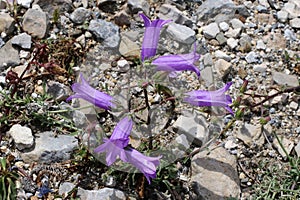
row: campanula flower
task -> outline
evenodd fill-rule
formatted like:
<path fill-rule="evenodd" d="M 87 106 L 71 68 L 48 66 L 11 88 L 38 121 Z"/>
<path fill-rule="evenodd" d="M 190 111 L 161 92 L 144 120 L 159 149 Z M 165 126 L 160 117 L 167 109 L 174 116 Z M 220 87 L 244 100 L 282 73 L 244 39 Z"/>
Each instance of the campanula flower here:
<path fill-rule="evenodd" d="M 145 15 L 141 13 L 142 14 L 139 14 L 142 19 L 143 19 L 145 28 L 144 36 L 142 45 L 141 56 L 142 61 L 145 61 L 143 60 L 148 59 L 156 55 L 156 51 L 158 44 L 160 33 L 161 27 L 173 20 L 167 20 L 157 19 L 152 21 Z"/>
<path fill-rule="evenodd" d="M 122 161 L 130 163 L 137 168 L 144 174 L 150 184 L 150 178 L 156 178 L 156 168 L 159 164 L 159 159 L 162 157 L 150 157 L 146 156 L 134 149 L 130 148 L 125 148 L 129 142 L 129 136 L 133 126 L 133 121 L 129 117 L 125 117 L 118 123 L 113 132 L 113 133 L 109 139 L 105 139 L 103 144 L 95 148 L 94 152 L 97 153 L 106 152 L 106 160 L 108 167 L 119 157 Z"/>
<path fill-rule="evenodd" d="M 124 147 L 128 146 L 129 140 L 129 136 L 133 126 L 133 122 L 129 117 L 125 117 L 117 124 L 110 138 L 104 140 L 104 144 L 100 145 L 93 151 L 97 153 L 106 152 L 106 161 L 108 166 L 110 166 L 116 159 L 119 156 L 121 160 L 126 161 L 127 159 L 125 153 Z"/>
<path fill-rule="evenodd" d="M 232 84 L 232 82 L 229 82 L 222 88 L 218 90 L 214 91 L 195 90 L 184 94 L 188 97 L 184 97 L 184 101 L 196 106 L 219 106 L 223 107 L 227 110 L 232 114 L 234 114 L 232 110 L 228 105 L 232 103 L 232 99 L 229 95 L 225 95 L 225 93 L 229 88 Z"/>
<path fill-rule="evenodd" d="M 112 103 L 113 99 L 114 98 L 109 95 L 99 91 L 91 87 L 85 79 L 84 79 L 82 74 L 80 74 L 81 83 L 75 83 L 72 85 L 72 89 L 75 93 L 76 94 L 72 95 L 65 100 L 68 101 L 69 101 L 73 99 L 74 98 L 81 98 L 97 106 L 106 110 L 108 110 L 116 106 L 115 105 L 113 102 Z"/>
<path fill-rule="evenodd" d="M 196 45 L 194 45 L 194 51 L 190 53 L 186 54 L 168 55 L 161 56 L 157 58 L 152 61 L 152 64 L 157 66 L 156 70 L 161 71 L 175 72 L 178 71 L 189 70 L 195 72 L 199 78 L 200 74 L 200 71 L 196 65 L 195 66 L 195 62 L 199 60 L 201 55 L 196 52 Z"/>
<path fill-rule="evenodd" d="M 144 174 L 147 179 L 149 184 L 150 184 L 150 180 L 153 178 L 156 178 L 156 168 L 160 163 L 159 158 L 160 160 L 161 156 L 157 157 L 149 157 L 144 155 L 138 151 L 134 149 L 130 149 L 125 151 L 129 163 L 130 163 L 137 168 Z"/>

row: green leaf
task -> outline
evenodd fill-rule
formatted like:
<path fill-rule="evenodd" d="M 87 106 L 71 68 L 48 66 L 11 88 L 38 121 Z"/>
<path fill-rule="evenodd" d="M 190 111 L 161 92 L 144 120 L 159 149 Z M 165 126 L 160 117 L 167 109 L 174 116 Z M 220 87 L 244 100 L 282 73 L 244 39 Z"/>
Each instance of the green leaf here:
<path fill-rule="evenodd" d="M 2 195 L 3 199 L 6 199 L 6 191 L 5 180 L 5 176 L 2 176 L 0 180 L 0 188 L 2 188 L 2 190 L 0 194 Z"/>
<path fill-rule="evenodd" d="M 6 159 L 2 158 L 0 161 L 1 161 L 1 165 L 2 171 L 6 171 Z"/>

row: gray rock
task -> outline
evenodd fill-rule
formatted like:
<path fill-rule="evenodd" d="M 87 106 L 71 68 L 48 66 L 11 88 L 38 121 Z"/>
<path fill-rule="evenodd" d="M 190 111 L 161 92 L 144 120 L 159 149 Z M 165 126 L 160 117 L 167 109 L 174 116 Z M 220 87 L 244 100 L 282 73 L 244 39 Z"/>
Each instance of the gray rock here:
<path fill-rule="evenodd" d="M 212 66 L 213 65 L 213 61 L 210 53 L 208 53 L 202 56 L 204 66 Z"/>
<path fill-rule="evenodd" d="M 279 22 L 285 23 L 288 19 L 288 12 L 284 11 L 285 10 L 281 10 L 279 11 L 278 11 L 276 15 L 277 15 L 277 18 Z"/>
<path fill-rule="evenodd" d="M 24 15 L 23 20 L 23 30 L 25 31 L 34 37 L 43 38 L 47 35 L 48 27 L 48 23 L 49 23 L 47 14 L 41 10 L 39 6 L 37 5 L 35 5 L 35 9 L 28 9 Z"/>
<path fill-rule="evenodd" d="M 195 35 L 195 31 L 194 31 L 190 28 L 186 26 L 179 24 L 174 23 L 170 23 L 167 28 L 166 31 L 169 36 L 176 41 L 177 41 L 184 44 L 191 44 L 196 40 Z"/>
<path fill-rule="evenodd" d="M 31 151 L 26 153 L 22 153 L 21 156 L 25 163 L 26 162 L 43 162 L 47 163 L 60 162 L 70 159 L 71 153 L 77 146 L 77 140 L 74 136 L 68 135 L 61 135 L 55 136 L 53 132 L 44 132 L 34 135 L 36 136 L 35 141 L 35 148 Z"/>
<path fill-rule="evenodd" d="M 127 60 L 123 59 L 121 59 L 117 61 L 117 67 L 118 67 L 120 72 L 127 72 L 129 70 L 130 66 Z"/>
<path fill-rule="evenodd" d="M 17 148 L 20 150 L 28 149 L 32 147 L 34 143 L 34 137 L 33 137 L 31 129 L 27 127 L 23 126 L 20 125 L 20 124 L 16 124 L 12 126 L 8 132 L 8 133 L 13 139 L 15 143 Z"/>
<path fill-rule="evenodd" d="M 294 33 L 295 32 L 289 29 L 285 29 L 284 31 L 284 35 L 286 39 L 292 41 L 296 41 L 297 39 L 296 34 Z"/>
<path fill-rule="evenodd" d="M 225 32 L 225 31 L 229 30 L 229 24 L 225 22 L 221 22 L 220 24 L 219 22 L 219 26 L 221 30 Z"/>
<path fill-rule="evenodd" d="M 8 35 L 9 35 L 14 31 L 15 27 L 15 22 L 13 18 L 7 13 L 0 13 L 0 33 L 3 32 L 7 34 Z"/>
<path fill-rule="evenodd" d="M 238 44 L 238 40 L 237 40 L 233 38 L 229 38 L 227 41 L 227 45 L 232 49 L 235 49 L 236 48 Z"/>
<path fill-rule="evenodd" d="M 1 71 L 7 66 L 15 66 L 19 64 L 20 64 L 19 52 L 12 46 L 11 40 L 10 39 L 0 50 L 0 71 Z"/>
<path fill-rule="evenodd" d="M 240 28 L 232 29 L 231 27 L 225 34 L 226 37 L 229 38 L 238 38 L 240 36 L 242 29 Z"/>
<path fill-rule="evenodd" d="M 203 27 L 203 33 L 206 38 L 211 39 L 216 37 L 216 36 L 220 31 L 220 30 L 217 23 L 212 23 L 208 25 Z"/>
<path fill-rule="evenodd" d="M 226 61 L 230 62 L 231 58 L 231 57 L 224 52 L 223 51 L 217 50 L 215 53 L 215 57 L 219 59 L 224 59 Z"/>
<path fill-rule="evenodd" d="M 264 40 L 258 40 L 256 44 L 256 49 L 261 50 L 265 50 L 266 48 L 266 46 L 264 42 L 262 41 Z"/>
<path fill-rule="evenodd" d="M 89 25 L 88 30 L 92 32 L 100 42 L 101 41 L 103 40 L 103 44 L 108 47 L 112 48 L 116 48 L 119 44 L 120 39 L 119 32 L 119 27 L 116 25 L 110 22 L 104 21 L 106 20 L 97 19 L 95 20 L 91 20 Z"/>
<path fill-rule="evenodd" d="M 252 51 L 248 53 L 245 58 L 248 64 L 249 63 L 250 64 L 254 63 L 258 63 L 259 61 L 259 55 Z"/>
<path fill-rule="evenodd" d="M 251 51 L 252 47 L 251 41 L 254 39 L 248 35 L 243 33 L 241 36 L 240 40 L 239 41 L 240 47 L 239 49 L 243 52 L 247 52 Z"/>
<path fill-rule="evenodd" d="M 81 24 L 89 18 L 91 14 L 91 11 L 85 8 L 81 7 L 77 8 L 71 13 L 70 18 L 73 22 L 77 24 Z"/>
<path fill-rule="evenodd" d="M 225 45 L 227 43 L 227 39 L 221 31 L 219 34 L 217 34 L 216 38 L 220 45 Z"/>
<path fill-rule="evenodd" d="M 133 41 L 123 34 L 121 34 L 121 41 L 119 46 L 119 50 L 120 54 L 126 58 L 138 58 L 140 55 L 140 47 L 137 43 L 133 42 Z"/>
<path fill-rule="evenodd" d="M 289 16 L 290 20 L 291 19 L 295 18 L 300 17 L 300 5 L 298 0 L 289 0 L 289 2 L 285 3 L 283 8 L 281 9 L 284 11 L 288 12 Z"/>
<path fill-rule="evenodd" d="M 195 191 L 198 197 L 197 199 L 218 199 L 239 198 L 241 193 L 238 174 L 236 168 L 237 164 L 235 156 L 230 154 L 222 147 L 220 147 L 213 149 L 215 147 L 211 147 L 212 151 L 203 151 L 195 155 L 192 159 L 192 172 L 191 181 Z"/>
<path fill-rule="evenodd" d="M 227 60 L 221 59 L 219 59 L 215 62 L 214 69 L 220 77 L 225 77 L 230 72 L 231 68 L 231 63 L 226 61 Z"/>
<path fill-rule="evenodd" d="M 295 28 L 300 29 L 300 18 L 295 18 L 291 20 L 290 19 L 290 23 L 291 27 Z"/>
<path fill-rule="evenodd" d="M 1 36 L 0 38 L 0 50 L 1 48 L 1 47 L 5 45 L 5 43 L 2 38 Z"/>
<path fill-rule="evenodd" d="M 201 75 L 200 80 L 204 80 L 205 84 L 207 87 L 212 85 L 214 82 L 213 72 L 212 67 L 206 67 L 202 70 L 201 71 Z"/>
<path fill-rule="evenodd" d="M 274 72 L 272 73 L 273 79 L 276 83 L 280 85 L 284 85 L 294 87 L 300 86 L 299 85 L 298 77 L 294 75 L 289 75 L 284 73 L 278 72 Z"/>
<path fill-rule="evenodd" d="M 294 101 L 292 101 L 289 105 L 290 108 L 294 110 L 297 110 L 298 108 L 298 103 L 297 103 Z"/>
<path fill-rule="evenodd" d="M 295 150 L 298 157 L 300 157 L 300 142 L 297 142 L 299 143 L 295 146 Z"/>
<path fill-rule="evenodd" d="M 280 141 L 282 144 L 285 150 L 285 152 L 282 148 L 277 139 L 274 139 L 273 143 L 275 147 L 280 154 L 283 158 L 287 158 L 287 155 L 285 153 L 286 150 L 288 156 L 294 147 L 294 142 L 282 136 L 278 136 Z"/>
<path fill-rule="evenodd" d="M 88 124 L 88 122 L 87 118 L 85 114 L 78 110 L 74 110 L 73 114 L 72 115 L 72 119 L 74 123 L 75 126 L 79 128 L 86 128 Z"/>
<path fill-rule="evenodd" d="M 181 134 L 175 138 L 175 140 L 177 144 L 179 147 L 179 149 L 182 145 L 183 149 L 183 150 L 187 150 L 190 146 L 190 144 L 185 134 Z"/>
<path fill-rule="evenodd" d="M 40 7 L 44 12 L 48 13 L 49 16 L 53 16 L 54 11 L 57 10 L 58 10 L 61 15 L 65 14 L 63 13 L 68 13 L 72 10 L 73 6 L 72 0 L 35 0 L 33 4 L 34 5 L 36 4 L 40 6 Z"/>
<path fill-rule="evenodd" d="M 233 18 L 235 19 L 230 20 L 231 27 L 234 29 L 243 29 L 244 27 L 243 21 L 242 23 L 239 19 Z"/>
<path fill-rule="evenodd" d="M 125 200 L 127 199 L 125 194 L 121 191 L 116 189 L 110 188 L 104 188 L 97 190 L 85 190 L 79 187 L 78 190 L 77 194 L 81 200 L 102 199 L 100 200 Z"/>
<path fill-rule="evenodd" d="M 70 96 L 71 92 L 70 88 L 67 86 L 58 82 L 53 81 L 49 81 L 47 84 L 46 91 L 48 94 L 52 96 L 55 100 L 60 101 L 65 100 L 66 98 Z"/>
<path fill-rule="evenodd" d="M 144 13 L 148 15 L 149 13 L 150 6 L 148 2 L 145 0 L 128 0 L 127 3 L 127 5 L 131 13 L 134 14 L 138 13 L 139 11 L 143 11 Z"/>
<path fill-rule="evenodd" d="M 31 4 L 33 0 L 17 0 L 17 4 L 18 4 L 26 8 L 30 8 Z"/>
<path fill-rule="evenodd" d="M 190 114 L 186 114 L 187 116 L 180 115 L 178 118 L 173 125 L 173 127 L 179 134 L 182 133 L 186 135 L 188 140 L 193 142 L 195 145 L 200 146 L 208 140 L 208 134 L 207 127 L 208 125 L 205 119 L 202 115 L 198 114 L 194 114 L 188 113 Z"/>
<path fill-rule="evenodd" d="M 206 0 L 208 1 L 204 1 L 204 3 L 200 5 L 197 11 L 198 20 L 205 22 L 213 21 L 214 19 L 223 17 L 223 20 L 220 21 L 227 21 L 228 19 L 232 19 L 233 16 L 235 11 L 236 11 L 236 8 L 234 4 L 231 0 Z"/>
<path fill-rule="evenodd" d="M 169 4 L 162 4 L 164 5 L 160 6 L 158 15 L 160 19 L 165 19 L 163 20 L 172 19 L 173 21 L 173 22 L 187 26 L 191 28 L 192 26 L 192 21 L 181 12 L 183 11 L 181 11 L 174 6 Z"/>
<path fill-rule="evenodd" d="M 65 183 L 60 184 L 58 193 L 60 194 L 58 195 L 65 195 L 73 189 L 75 188 L 75 185 L 73 183 L 67 182 L 63 182 Z"/>
<path fill-rule="evenodd" d="M 26 33 L 22 33 L 18 35 L 13 37 L 11 41 L 13 43 L 11 44 L 17 45 L 24 49 L 30 49 L 31 47 L 31 42 L 32 44 L 31 37 L 31 36 Z"/>
<path fill-rule="evenodd" d="M 259 65 L 254 65 L 253 68 L 254 71 L 257 72 L 263 73 L 266 72 L 267 67 L 266 64 L 263 63 Z"/>
<path fill-rule="evenodd" d="M 268 10 L 265 6 L 259 5 L 257 7 L 256 5 L 256 10 L 260 13 L 268 13 Z"/>
<path fill-rule="evenodd" d="M 253 143 L 259 146 L 262 146 L 264 143 L 264 137 L 262 133 L 262 126 L 258 124 L 259 125 L 254 125 L 246 123 L 242 123 L 242 121 L 239 125 L 236 137 L 245 143 L 246 145 L 251 146 Z"/>

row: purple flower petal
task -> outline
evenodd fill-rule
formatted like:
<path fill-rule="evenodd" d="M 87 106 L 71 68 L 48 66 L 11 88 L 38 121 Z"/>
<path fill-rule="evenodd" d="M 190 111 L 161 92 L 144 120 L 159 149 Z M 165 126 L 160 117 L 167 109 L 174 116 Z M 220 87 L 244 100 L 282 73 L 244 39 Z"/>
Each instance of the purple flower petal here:
<path fill-rule="evenodd" d="M 108 110 L 116 106 L 114 105 L 116 104 L 112 103 L 113 99 L 114 98 L 107 94 L 106 94 L 95 89 L 91 87 L 85 79 L 84 79 L 82 74 L 80 74 L 81 83 L 75 83 L 72 85 L 72 89 L 75 93 L 76 94 L 72 95 L 65 100 L 68 101 L 69 101 L 75 98 L 81 98 L 97 106 L 106 110 Z"/>
<path fill-rule="evenodd" d="M 200 71 L 197 66 L 194 65 L 194 63 L 200 59 L 200 54 L 196 53 L 196 47 L 195 45 L 194 51 L 188 54 L 168 55 L 161 56 L 156 59 L 152 61 L 152 64 L 157 66 L 157 68 L 155 68 L 159 71 L 168 71 L 170 72 L 188 70 L 193 71 L 197 74 L 198 78 L 200 75 Z"/>
<path fill-rule="evenodd" d="M 133 122 L 131 118 L 127 117 L 124 117 L 117 125 L 114 130 L 112 136 L 111 134 L 110 140 L 115 142 L 119 147 L 123 148 L 127 146 L 129 142 L 129 136 L 133 126 Z"/>
<path fill-rule="evenodd" d="M 160 33 L 161 28 L 167 23 L 168 23 L 173 20 L 166 20 L 158 19 L 151 21 L 148 17 L 141 13 L 140 16 L 144 21 L 145 30 L 144 35 L 142 46 L 141 55 L 142 62 L 143 61 L 152 57 L 155 56 L 158 43 L 159 39 Z"/>
<path fill-rule="evenodd" d="M 219 106 L 223 107 L 231 113 L 233 114 L 233 112 L 231 108 L 229 106 L 232 102 L 232 100 L 230 96 L 229 95 L 225 95 L 225 93 L 229 88 L 232 84 L 232 82 L 228 82 L 224 87 L 220 89 L 215 91 L 211 91 L 197 90 L 186 93 L 187 97 L 184 98 L 184 101 L 196 106 Z"/>
<path fill-rule="evenodd" d="M 161 156 L 157 157 L 149 157 L 144 155 L 138 151 L 134 149 L 130 149 L 125 151 L 128 162 L 130 163 L 140 170 L 145 176 L 150 184 L 151 183 L 151 179 L 156 177 L 156 168 L 159 164 L 160 163 L 159 158 L 160 160 Z"/>
<path fill-rule="evenodd" d="M 124 161 L 126 162 L 127 159 L 126 156 L 124 148 L 128 145 L 129 140 L 129 136 L 133 126 L 133 121 L 128 117 L 124 117 L 116 126 L 113 132 L 113 133 L 109 139 L 105 139 L 103 144 L 94 149 L 94 152 L 97 153 L 106 152 L 106 161 L 108 166 L 110 166 L 115 161 L 118 156 Z"/>

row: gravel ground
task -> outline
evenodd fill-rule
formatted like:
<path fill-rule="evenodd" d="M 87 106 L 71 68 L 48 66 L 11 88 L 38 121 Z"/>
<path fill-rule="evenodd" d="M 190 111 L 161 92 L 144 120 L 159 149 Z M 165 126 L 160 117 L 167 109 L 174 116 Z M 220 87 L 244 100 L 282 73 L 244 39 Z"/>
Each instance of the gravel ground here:
<path fill-rule="evenodd" d="M 11 178 L 15 184 L 17 194 L 12 194 L 11 199 L 26 199 L 200 199 L 299 199 L 300 190 L 299 185 L 300 128 L 299 85 L 300 61 L 300 0 L 256 0 L 250 1 L 228 0 L 164 0 L 117 1 L 111 0 L 35 0 L 20 0 L 16 2 L 0 0 L 0 129 L 1 183 L 0 198 L 7 199 L 10 190 L 14 191 L 14 184 L 7 181 Z M 131 134 L 130 141 L 131 146 L 152 156 L 163 155 L 156 179 L 150 184 L 132 167 L 118 162 L 111 167 L 106 167 L 104 155 L 94 154 L 93 149 L 101 143 L 103 137 L 109 137 L 120 118 L 129 110 L 136 124 Z M 142 66 L 139 58 L 144 31 L 143 20 L 138 16 L 141 11 L 152 19 L 160 18 L 174 20 L 162 28 L 156 56 L 172 54 L 186 54 L 192 52 L 196 43 L 196 52 L 202 55 L 196 64 L 202 73 L 199 79 L 193 71 L 179 72 L 175 78 L 162 74 L 159 80 L 149 64 Z M 182 103 L 182 93 L 193 90 L 217 90 L 229 82 L 233 83 L 228 92 L 234 101 L 240 100 L 238 104 L 233 104 L 234 116 L 222 108 L 196 108 Z M 92 87 L 108 93 L 116 99 L 120 106 L 110 111 L 104 111 L 79 98 L 67 103 L 66 98 L 73 94 L 71 85 L 79 80 L 79 73 L 83 74 Z M 240 90 L 247 81 L 246 91 Z M 145 90 L 141 85 L 145 83 L 149 83 Z"/>

